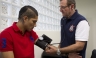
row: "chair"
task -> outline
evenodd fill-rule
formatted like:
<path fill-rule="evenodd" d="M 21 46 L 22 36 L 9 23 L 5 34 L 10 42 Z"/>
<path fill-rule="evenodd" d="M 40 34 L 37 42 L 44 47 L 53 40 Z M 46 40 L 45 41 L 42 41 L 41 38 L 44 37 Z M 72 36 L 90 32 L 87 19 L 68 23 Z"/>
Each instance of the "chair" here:
<path fill-rule="evenodd" d="M 92 52 L 91 58 L 96 58 L 96 50 L 95 48 Z"/>

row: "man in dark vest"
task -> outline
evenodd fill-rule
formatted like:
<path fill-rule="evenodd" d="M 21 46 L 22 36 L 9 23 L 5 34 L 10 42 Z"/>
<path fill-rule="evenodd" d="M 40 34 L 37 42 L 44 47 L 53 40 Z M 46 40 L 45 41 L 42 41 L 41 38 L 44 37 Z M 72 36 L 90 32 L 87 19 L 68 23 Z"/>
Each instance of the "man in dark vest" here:
<path fill-rule="evenodd" d="M 50 48 L 46 49 L 46 51 L 47 53 L 61 55 L 62 58 L 85 58 L 86 50 L 87 43 L 88 39 L 89 33 L 90 28 L 88 23 L 85 17 L 79 14 L 77 10 L 74 8 L 76 8 L 76 4 L 75 0 L 60 0 L 60 7 L 59 5 L 60 9 L 61 14 L 62 12 L 63 17 L 61 19 L 61 40 L 60 44 L 58 48 L 53 46 L 49 46 L 51 45 L 47 46 Z"/>

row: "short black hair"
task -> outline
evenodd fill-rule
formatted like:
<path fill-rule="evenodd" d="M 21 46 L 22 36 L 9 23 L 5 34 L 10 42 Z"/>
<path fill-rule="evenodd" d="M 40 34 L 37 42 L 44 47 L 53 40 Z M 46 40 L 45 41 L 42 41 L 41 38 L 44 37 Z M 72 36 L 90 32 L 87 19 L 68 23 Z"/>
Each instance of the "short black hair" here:
<path fill-rule="evenodd" d="M 22 19 L 23 16 L 27 16 L 29 18 L 36 18 L 34 17 L 38 16 L 38 14 L 37 10 L 33 7 L 29 5 L 27 5 L 25 6 L 20 9 L 18 18 L 19 20 Z"/>

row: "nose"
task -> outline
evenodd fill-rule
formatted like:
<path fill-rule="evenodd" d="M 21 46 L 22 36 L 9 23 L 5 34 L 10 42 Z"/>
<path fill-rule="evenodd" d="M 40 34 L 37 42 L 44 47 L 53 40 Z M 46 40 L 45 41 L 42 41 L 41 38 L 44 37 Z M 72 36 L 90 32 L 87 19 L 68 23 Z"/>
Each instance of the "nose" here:
<path fill-rule="evenodd" d="M 60 12 L 62 12 L 62 9 L 60 7 Z"/>

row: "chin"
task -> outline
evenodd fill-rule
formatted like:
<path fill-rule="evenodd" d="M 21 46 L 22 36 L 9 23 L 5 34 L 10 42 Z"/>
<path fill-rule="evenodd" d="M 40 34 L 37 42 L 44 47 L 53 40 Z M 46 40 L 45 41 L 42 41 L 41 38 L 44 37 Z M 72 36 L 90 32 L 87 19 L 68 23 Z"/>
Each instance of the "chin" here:
<path fill-rule="evenodd" d="M 63 13 L 62 15 L 65 17 L 65 15 Z"/>
<path fill-rule="evenodd" d="M 33 28 L 31 29 L 29 29 L 29 31 L 33 30 Z"/>
<path fill-rule="evenodd" d="M 29 30 L 27 31 L 29 31 L 33 30 L 31 29 Z"/>
<path fill-rule="evenodd" d="M 32 30 L 27 30 L 30 31 Z"/>

